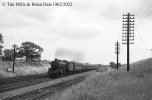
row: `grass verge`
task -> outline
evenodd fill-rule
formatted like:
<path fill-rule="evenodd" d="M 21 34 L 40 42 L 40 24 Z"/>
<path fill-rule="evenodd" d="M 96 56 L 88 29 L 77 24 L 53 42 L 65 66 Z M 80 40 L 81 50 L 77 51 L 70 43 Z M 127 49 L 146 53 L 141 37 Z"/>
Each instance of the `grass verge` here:
<path fill-rule="evenodd" d="M 70 89 L 65 91 L 66 92 L 59 93 L 54 96 L 52 100 L 152 100 L 152 59 L 148 59 L 141 61 L 131 64 L 131 67 L 129 72 L 126 71 L 126 68 L 122 68 L 118 70 L 115 70 L 110 73 L 106 74 L 101 74 L 103 73 L 98 72 L 94 75 L 88 78 L 83 82 L 76 86 L 74 86 Z M 51 98 L 48 98 L 44 100 L 51 100 Z"/>

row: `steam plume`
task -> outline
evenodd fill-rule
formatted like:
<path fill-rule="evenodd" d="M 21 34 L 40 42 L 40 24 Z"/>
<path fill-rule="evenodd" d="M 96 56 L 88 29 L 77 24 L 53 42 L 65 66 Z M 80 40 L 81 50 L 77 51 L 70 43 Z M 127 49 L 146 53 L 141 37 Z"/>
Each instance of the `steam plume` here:
<path fill-rule="evenodd" d="M 57 49 L 55 53 L 55 57 L 59 59 L 73 61 L 80 62 L 84 62 L 85 58 L 85 53 L 83 51 L 75 50 L 71 50 L 62 48 L 58 48 L 60 49 Z"/>

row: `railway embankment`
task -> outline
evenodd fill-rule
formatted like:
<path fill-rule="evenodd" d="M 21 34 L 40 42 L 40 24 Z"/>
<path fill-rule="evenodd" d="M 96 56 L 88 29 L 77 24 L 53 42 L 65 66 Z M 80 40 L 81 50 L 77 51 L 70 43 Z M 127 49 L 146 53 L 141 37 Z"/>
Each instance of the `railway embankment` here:
<path fill-rule="evenodd" d="M 22 62 L 15 62 L 14 72 L 12 72 L 13 63 L 9 61 L 0 61 L 0 78 L 16 77 L 20 76 L 31 75 L 35 75 L 45 73 L 47 73 L 48 69 L 50 66 L 51 65 L 47 62 L 32 63 Z"/>
<path fill-rule="evenodd" d="M 152 58 L 148 59 L 147 59 L 136 62 L 131 64 L 129 73 L 126 70 L 126 68 L 122 68 L 118 70 L 114 70 L 104 74 L 99 72 L 98 72 L 87 79 L 78 85 L 74 86 L 66 91 L 65 93 L 65 91 L 61 93 L 56 94 L 54 97 L 46 98 L 46 100 L 89 100 L 152 100 Z"/>

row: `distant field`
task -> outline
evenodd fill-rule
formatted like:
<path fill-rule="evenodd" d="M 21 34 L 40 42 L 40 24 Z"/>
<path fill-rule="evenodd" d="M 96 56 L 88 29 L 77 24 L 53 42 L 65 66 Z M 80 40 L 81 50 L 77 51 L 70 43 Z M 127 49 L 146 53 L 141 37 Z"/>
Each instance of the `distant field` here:
<path fill-rule="evenodd" d="M 87 79 L 83 82 L 76 86 L 74 86 L 70 89 L 65 92 L 56 94 L 55 97 L 51 100 L 152 100 L 152 58 L 144 60 L 131 64 L 130 72 L 126 72 L 126 68 L 122 68 L 117 71 L 118 70 L 115 70 L 107 74 L 102 75 L 100 72 L 98 72 L 94 75 Z M 45 99 L 48 100 L 50 100 L 50 98 Z"/>
<path fill-rule="evenodd" d="M 14 74 L 13 72 L 9 72 L 8 73 L 7 68 L 12 68 L 13 65 L 12 62 L 6 61 L 0 61 L 0 78 L 9 77 L 21 76 L 26 75 L 31 75 L 36 74 L 45 73 L 47 72 L 49 67 L 50 67 L 50 64 L 41 62 L 42 63 L 37 63 L 33 64 L 24 62 L 16 62 L 15 66 L 15 70 Z"/>

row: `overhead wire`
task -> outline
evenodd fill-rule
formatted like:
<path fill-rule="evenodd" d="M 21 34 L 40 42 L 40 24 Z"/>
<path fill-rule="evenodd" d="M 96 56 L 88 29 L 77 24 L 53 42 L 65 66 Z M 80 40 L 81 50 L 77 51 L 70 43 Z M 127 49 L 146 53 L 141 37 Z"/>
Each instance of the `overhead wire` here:
<path fill-rule="evenodd" d="M 145 6 L 148 0 L 147 1 L 145 0 L 141 6 L 135 13 L 136 16 L 138 16 Z"/>
<path fill-rule="evenodd" d="M 140 6 L 139 2 L 137 3 L 135 8 L 138 8 L 139 10 L 138 11 L 136 10 L 136 11 L 134 11 L 135 15 L 137 14 L 138 17 L 139 16 L 142 9 L 144 9 L 148 1 L 148 0 L 147 1 L 145 0 L 144 3 Z M 121 39 L 122 37 L 121 36 L 122 35 L 122 27 L 119 34 L 118 34 L 117 40 L 119 41 L 120 39 L 123 40 Z M 146 43 L 143 41 L 143 39 L 142 39 L 140 34 L 138 34 L 141 40 L 143 42 L 144 46 L 147 46 Z M 126 12 L 129 10 L 129 11 L 132 11 L 131 8 L 128 9 L 128 8 L 125 8 Z M 148 47 L 146 47 L 148 51 Z M 138 12 L 136 13 L 136 11 Z M 138 33 L 139 33 L 139 32 Z M 121 38 L 120 38 L 121 37 Z"/>
<path fill-rule="evenodd" d="M 151 4 L 149 4 L 148 0 L 145 0 L 141 6 L 140 5 L 138 12 L 136 9 L 135 13 L 136 17 L 140 17 L 141 16 L 139 16 L 142 10 L 144 12 L 145 10 L 144 17 L 142 15 L 141 17 L 143 17 L 144 22 L 145 20 L 152 12 L 152 8 Z M 139 31 L 137 29 L 142 23 L 140 23 L 137 28 L 135 28 L 137 32 L 138 31 L 137 33 L 140 39 L 144 45 L 148 52 L 150 50 L 146 44 L 141 36 L 141 35 Z M 147 8 L 146 3 L 147 5 L 147 2 L 150 7 L 150 10 L 149 8 L 147 9 L 144 9 L 146 5 L 146 8 Z M 118 33 L 118 37 L 117 40 L 119 40 L 121 33 L 121 31 L 119 35 Z M 138 7 L 139 4 L 135 5 Z M 136 13 L 136 11 L 137 11 L 137 12 Z M 150 53 L 151 55 L 151 52 Z"/>
<path fill-rule="evenodd" d="M 144 11 L 146 12 L 142 15 L 144 16 L 140 16 L 143 17 L 143 21 L 140 21 L 142 22 L 137 26 L 138 27 L 134 29 L 136 30 L 139 37 L 142 42 L 149 53 L 152 54 L 149 48 L 145 42 L 144 41 L 138 29 L 141 25 L 144 25 L 142 23 L 144 23 L 146 19 L 152 12 L 152 5 L 151 7 L 152 3 L 148 3 L 149 7 L 151 8 L 149 9 L 146 5 L 147 9 L 144 10 L 143 8 L 145 5 L 146 4 L 146 0 L 145 1 L 142 7 L 138 10 L 137 15 L 138 17 L 140 13 L 140 9 L 141 11 L 143 9 L 143 11 Z M 147 1 L 148 2 L 148 0 Z"/>
<path fill-rule="evenodd" d="M 141 7 L 140 3 L 141 4 L 140 2 L 137 2 L 135 8 L 134 6 L 134 10 L 133 13 L 136 14 L 135 12 L 137 12 Z"/>
<path fill-rule="evenodd" d="M 138 10 L 136 10 L 134 11 L 135 17 L 140 17 L 141 14 L 142 14 L 142 12 L 144 12 L 145 11 L 145 14 L 144 15 L 148 13 L 146 11 L 150 9 L 147 9 L 147 6 L 145 5 L 150 4 L 148 3 L 148 0 L 145 0 L 143 3 L 139 8 L 137 8 Z M 137 30 L 137 28 L 135 27 L 135 30 L 138 31 L 137 33 L 142 43 L 143 43 L 144 46 L 145 46 L 146 50 L 151 55 L 151 52 L 149 52 L 149 49 L 148 47 L 141 36 L 139 31 Z M 142 19 L 145 20 L 145 18 Z M 146 8 L 146 9 L 145 8 Z M 142 17 L 142 16 L 141 17 Z M 135 35 L 136 35 L 136 34 Z"/>
<path fill-rule="evenodd" d="M 145 22 L 147 17 L 152 13 L 152 6 L 151 7 L 150 5 L 150 9 L 148 9 L 144 15 L 145 16 L 141 16 L 143 17 L 139 24 L 138 24 L 137 28 L 138 28 L 142 25 L 144 24 L 141 24 Z M 152 4 L 152 3 L 151 1 L 151 6 Z"/>
<path fill-rule="evenodd" d="M 141 17 L 139 15 L 142 9 L 143 12 L 146 5 L 146 7 L 147 7 L 146 3 L 147 4 L 150 6 L 150 10 L 149 8 L 144 10 L 146 10 L 146 11 L 143 18 L 143 16 L 142 16 L 144 21 L 145 21 L 145 20 L 152 12 L 152 7 L 150 2 L 150 5 L 148 1 L 150 0 L 145 0 L 142 5 L 138 8 L 139 4 L 139 3 L 135 6 L 139 9 L 137 10 L 135 10 L 135 17 Z M 118 40 L 119 40 L 122 32 L 121 31 L 118 35 L 117 41 Z M 142 22 L 137 26 L 138 27 L 134 29 L 137 29 L 143 22 Z M 127 8 L 126 9 L 127 11 Z M 129 9 L 128 8 L 128 10 L 129 10 Z M 138 31 L 138 33 L 139 33 L 139 32 Z M 140 36 L 141 36 L 141 35 L 140 34 Z M 143 40 L 143 39 L 142 38 L 142 40 Z"/>
<path fill-rule="evenodd" d="M 138 35 L 143 44 L 147 50 L 149 54 L 152 54 L 149 47 L 147 45 L 141 36 L 139 30 L 136 29 L 136 30 L 138 33 Z"/>

